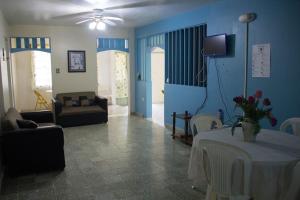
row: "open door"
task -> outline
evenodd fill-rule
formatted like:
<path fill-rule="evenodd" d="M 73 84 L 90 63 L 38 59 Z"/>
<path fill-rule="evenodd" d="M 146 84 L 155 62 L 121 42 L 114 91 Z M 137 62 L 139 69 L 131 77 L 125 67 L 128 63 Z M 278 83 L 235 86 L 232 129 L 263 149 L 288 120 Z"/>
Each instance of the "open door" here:
<path fill-rule="evenodd" d="M 152 92 L 152 121 L 162 126 L 164 126 L 164 87 L 165 59 L 165 53 L 163 49 L 161 48 L 153 48 L 151 52 L 151 72 Z"/>
<path fill-rule="evenodd" d="M 128 116 L 129 83 L 128 78 L 128 53 L 122 51 L 111 50 L 107 51 L 97 52 L 97 70 L 98 90 L 98 94 L 107 98 L 108 100 L 108 113 L 109 117 L 122 116 Z"/>

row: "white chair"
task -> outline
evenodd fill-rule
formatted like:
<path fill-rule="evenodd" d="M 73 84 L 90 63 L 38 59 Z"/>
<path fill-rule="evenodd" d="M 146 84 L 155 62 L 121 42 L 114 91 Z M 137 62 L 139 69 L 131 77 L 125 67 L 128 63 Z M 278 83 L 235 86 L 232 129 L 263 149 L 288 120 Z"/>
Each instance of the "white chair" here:
<path fill-rule="evenodd" d="M 216 142 L 203 141 L 201 142 L 202 150 L 202 156 L 203 170 L 207 180 L 208 185 L 207 190 L 206 196 L 206 200 L 217 199 L 222 199 L 224 198 L 232 200 L 250 200 L 250 186 L 251 164 L 251 160 L 249 155 L 245 152 L 235 147 Z"/>
<path fill-rule="evenodd" d="M 300 136 L 300 118 L 290 118 L 286 120 L 281 124 L 280 129 L 282 131 L 286 131 L 288 127 L 290 127 L 291 125 L 292 129 L 294 135 Z"/>
<path fill-rule="evenodd" d="M 194 136 L 198 133 L 202 131 L 208 131 L 212 129 L 221 128 L 222 128 L 222 122 L 217 118 L 213 116 L 201 115 L 196 115 L 192 117 L 190 121 L 190 125 L 193 136 Z"/>

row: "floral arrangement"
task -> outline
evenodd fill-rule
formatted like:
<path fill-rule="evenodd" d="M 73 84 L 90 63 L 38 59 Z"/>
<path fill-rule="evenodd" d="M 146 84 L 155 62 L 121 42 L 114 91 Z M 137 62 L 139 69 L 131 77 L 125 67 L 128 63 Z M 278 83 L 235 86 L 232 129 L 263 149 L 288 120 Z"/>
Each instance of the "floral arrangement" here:
<path fill-rule="evenodd" d="M 232 130 L 232 135 L 234 132 L 234 128 L 241 122 L 248 122 L 254 124 L 255 130 L 254 129 L 254 134 L 260 133 L 259 132 L 261 128 L 259 124 L 259 121 L 265 117 L 267 117 L 269 120 L 272 126 L 276 126 L 277 122 L 277 118 L 273 117 L 271 112 L 272 110 L 271 106 L 271 102 L 268 98 L 264 98 L 262 102 L 262 107 L 260 104 L 263 94 L 261 90 L 257 90 L 255 94 L 246 98 L 242 96 L 238 96 L 233 98 L 233 100 L 236 104 L 235 106 L 241 108 L 244 112 L 244 116 L 238 118 L 237 122 L 233 125 Z"/>

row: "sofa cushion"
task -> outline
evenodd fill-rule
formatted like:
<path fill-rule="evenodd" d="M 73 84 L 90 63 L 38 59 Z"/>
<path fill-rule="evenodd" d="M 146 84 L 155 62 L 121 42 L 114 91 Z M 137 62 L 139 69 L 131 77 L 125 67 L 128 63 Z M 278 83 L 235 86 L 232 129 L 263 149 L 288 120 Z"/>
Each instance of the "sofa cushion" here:
<path fill-rule="evenodd" d="M 19 119 L 19 120 L 23 120 L 23 119 L 19 112 L 14 108 L 9 108 L 2 122 L 2 129 L 5 131 L 14 130 L 19 128 L 19 127 L 16 120 Z"/>
<path fill-rule="evenodd" d="M 62 111 L 59 115 L 59 116 L 74 115 L 78 114 L 95 113 L 100 112 L 104 112 L 106 111 L 101 108 L 102 107 L 96 106 L 83 106 L 79 107 L 63 107 Z"/>
<path fill-rule="evenodd" d="M 22 120 L 18 119 L 16 120 L 19 127 L 20 128 L 37 128 L 38 126 L 38 124 L 31 120 L 24 120 L 24 119 Z"/>

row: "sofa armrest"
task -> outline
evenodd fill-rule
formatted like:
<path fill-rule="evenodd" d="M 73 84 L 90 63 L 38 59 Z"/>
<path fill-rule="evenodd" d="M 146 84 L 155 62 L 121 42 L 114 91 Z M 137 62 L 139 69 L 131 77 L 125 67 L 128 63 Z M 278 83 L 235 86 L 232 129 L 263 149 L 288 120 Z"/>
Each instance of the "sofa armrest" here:
<path fill-rule="evenodd" d="M 51 111 L 45 110 L 46 111 L 42 111 L 26 112 L 22 112 L 21 115 L 24 119 L 31 120 L 37 123 L 53 123 L 53 115 Z"/>
<path fill-rule="evenodd" d="M 13 140 L 12 138 L 20 140 L 21 138 L 21 142 L 32 141 L 33 144 L 33 138 L 41 138 L 47 140 L 47 137 L 59 136 L 62 142 L 62 146 L 63 144 L 64 139 L 63 134 L 63 130 L 61 126 L 57 125 L 51 125 L 49 126 L 43 126 L 35 128 L 28 128 L 18 129 L 10 131 L 6 131 L 2 136 L 2 139 L 5 141 L 9 140 Z"/>
<path fill-rule="evenodd" d="M 108 109 L 107 104 L 107 99 L 103 97 L 97 96 L 95 96 L 95 104 L 96 104 L 106 111 L 107 113 Z"/>
<path fill-rule="evenodd" d="M 52 98 L 52 104 L 53 106 L 52 107 L 54 111 L 54 115 L 57 116 L 62 110 L 63 105 L 62 102 L 61 103 L 58 99 Z"/>

